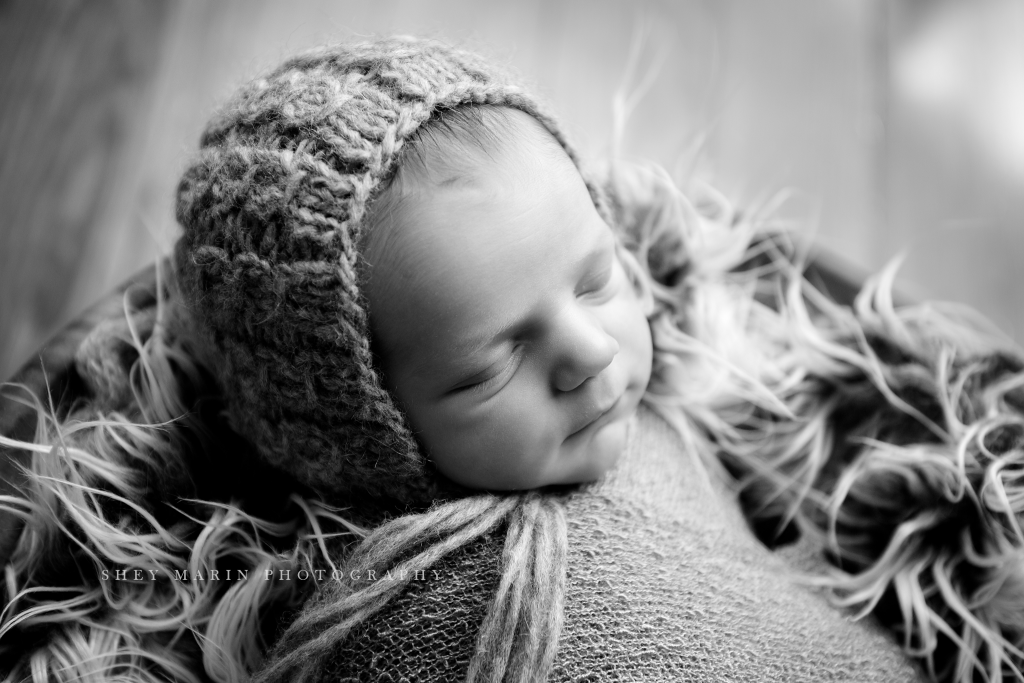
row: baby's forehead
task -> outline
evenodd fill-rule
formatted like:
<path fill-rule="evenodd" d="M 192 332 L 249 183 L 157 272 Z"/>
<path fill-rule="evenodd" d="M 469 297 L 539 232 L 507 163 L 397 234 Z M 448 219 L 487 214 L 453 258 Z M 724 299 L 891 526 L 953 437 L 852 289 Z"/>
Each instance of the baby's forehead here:
<path fill-rule="evenodd" d="M 456 173 L 450 173 L 432 185 L 413 185 L 405 190 L 391 217 L 391 238 L 384 242 L 385 249 L 404 251 L 407 263 L 394 265 L 415 269 L 419 258 L 440 240 L 475 243 L 502 242 L 510 236 L 502 234 L 509 224 L 530 216 L 536 222 L 560 221 L 575 223 L 595 211 L 582 177 L 572 160 L 562 150 L 539 149 L 530 144 L 520 144 L 467 164 Z M 539 238 L 539 234 L 517 231 L 513 239 Z M 480 255 L 488 255 L 485 247 Z"/>
<path fill-rule="evenodd" d="M 537 187 L 533 180 L 540 175 L 560 186 L 586 185 L 574 161 L 545 127 L 530 114 L 505 107 L 497 125 L 491 120 L 487 135 L 452 135 L 450 129 L 443 135 L 432 135 L 429 140 L 419 140 L 422 149 L 413 154 L 407 154 L 392 183 L 375 204 L 364 251 L 380 261 L 389 260 L 392 256 L 413 259 L 436 238 L 435 232 L 416 229 L 423 224 L 424 211 L 436 210 L 442 198 L 444 211 L 457 212 L 484 207 L 497 218 L 504 212 L 517 212 L 531 206 L 538 197 L 518 196 L 526 193 L 541 194 L 550 187 Z M 397 268 L 415 268 L 413 262 L 392 264 Z"/>
<path fill-rule="evenodd" d="M 549 261 L 552 253 L 561 258 L 590 250 L 596 233 L 607 229 L 594 206 L 587 186 L 571 158 L 557 146 L 553 155 L 550 147 L 557 144 L 541 127 L 527 127 L 528 117 L 526 122 L 516 125 L 517 138 L 508 137 L 501 148 L 479 156 L 456 177 L 449 177 L 444 184 L 409 182 L 383 221 L 375 227 L 381 231 L 375 247 L 368 255 L 372 270 L 367 289 L 372 320 L 411 315 L 443 298 L 437 314 L 452 324 L 466 324 L 463 313 L 485 311 L 489 299 L 500 300 L 502 290 L 537 287 L 551 273 L 535 269 L 535 264 Z M 550 270 L 563 271 L 568 265 L 551 260 Z"/>

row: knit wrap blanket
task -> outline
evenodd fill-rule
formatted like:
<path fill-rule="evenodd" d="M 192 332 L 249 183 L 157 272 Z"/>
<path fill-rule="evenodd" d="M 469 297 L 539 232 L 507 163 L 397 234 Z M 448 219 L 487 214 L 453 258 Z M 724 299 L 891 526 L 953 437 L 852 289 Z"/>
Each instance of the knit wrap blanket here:
<path fill-rule="evenodd" d="M 564 501 L 568 523 L 568 554 L 563 627 L 551 678 L 555 681 L 866 681 L 924 681 L 921 671 L 902 653 L 890 635 L 869 620 L 855 621 L 829 604 L 826 598 L 795 582 L 796 568 L 815 565 L 817 550 L 807 544 L 775 553 L 762 546 L 748 529 L 737 502 L 722 479 L 698 464 L 668 425 L 643 407 L 632 423 L 629 445 L 617 466 L 600 481 L 570 490 Z M 317 673 L 319 681 L 446 681 L 464 678 L 489 601 L 498 585 L 504 528 L 452 553 L 416 580 L 397 598 L 364 622 L 334 650 Z M 322 581 L 304 611 L 337 597 L 337 583 Z M 275 652 L 264 665 L 271 666 L 283 653 Z M 364 580 L 390 580 L 377 575 Z"/>

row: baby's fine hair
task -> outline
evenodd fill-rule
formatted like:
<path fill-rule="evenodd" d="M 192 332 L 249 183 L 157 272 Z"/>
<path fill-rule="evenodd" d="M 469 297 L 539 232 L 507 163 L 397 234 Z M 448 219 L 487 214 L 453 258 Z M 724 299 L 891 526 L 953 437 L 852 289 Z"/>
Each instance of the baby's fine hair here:
<path fill-rule="evenodd" d="M 475 158 L 505 149 L 514 142 L 516 129 L 509 107 L 471 104 L 438 111 L 413 135 L 398 161 L 395 173 L 380 192 L 385 195 L 390 188 L 418 180 L 432 182 L 445 181 L 472 173 Z M 552 148 L 561 151 L 561 146 L 551 139 Z M 379 196 L 375 201 L 371 213 L 375 212 Z"/>

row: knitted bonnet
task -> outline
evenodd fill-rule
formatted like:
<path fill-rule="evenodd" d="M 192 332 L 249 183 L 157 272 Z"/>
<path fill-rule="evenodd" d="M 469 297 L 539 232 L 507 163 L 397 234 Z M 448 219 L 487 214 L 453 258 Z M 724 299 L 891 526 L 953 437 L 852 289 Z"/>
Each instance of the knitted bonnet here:
<path fill-rule="evenodd" d="M 459 105 L 493 105 L 517 108 L 535 117 L 576 161 L 576 157 L 553 118 L 506 73 L 474 55 L 434 41 L 396 38 L 323 48 L 292 59 L 241 89 L 205 128 L 198 154 L 179 182 L 176 217 L 185 231 L 175 248 L 175 267 L 185 310 L 187 334 L 216 375 L 225 397 L 227 416 L 234 429 L 249 439 L 264 460 L 333 499 L 363 494 L 415 504 L 460 494 L 461 489 L 438 473 L 423 454 L 395 400 L 383 386 L 371 352 L 366 302 L 359 285 L 359 248 L 372 202 L 401 162 L 404 146 L 430 117 Z M 587 182 L 599 208 L 604 212 L 597 187 Z"/>

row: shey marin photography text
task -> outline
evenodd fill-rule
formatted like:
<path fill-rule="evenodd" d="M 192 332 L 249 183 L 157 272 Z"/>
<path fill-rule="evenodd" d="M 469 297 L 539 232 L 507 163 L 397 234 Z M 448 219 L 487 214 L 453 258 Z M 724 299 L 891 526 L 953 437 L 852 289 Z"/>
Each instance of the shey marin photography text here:
<path fill-rule="evenodd" d="M 389 570 L 382 572 L 373 569 L 348 571 L 317 569 L 302 569 L 295 571 L 288 569 L 267 569 L 259 571 L 247 569 L 186 569 L 167 571 L 153 569 L 131 568 L 111 569 L 105 568 L 100 571 L 100 578 L 104 581 L 119 581 L 136 582 L 155 581 L 165 577 L 179 582 L 230 581 L 248 581 L 251 577 L 260 576 L 267 581 L 311 581 L 321 582 L 325 580 L 367 582 L 401 580 L 419 581 L 440 580 L 443 573 L 436 570 Z"/>

